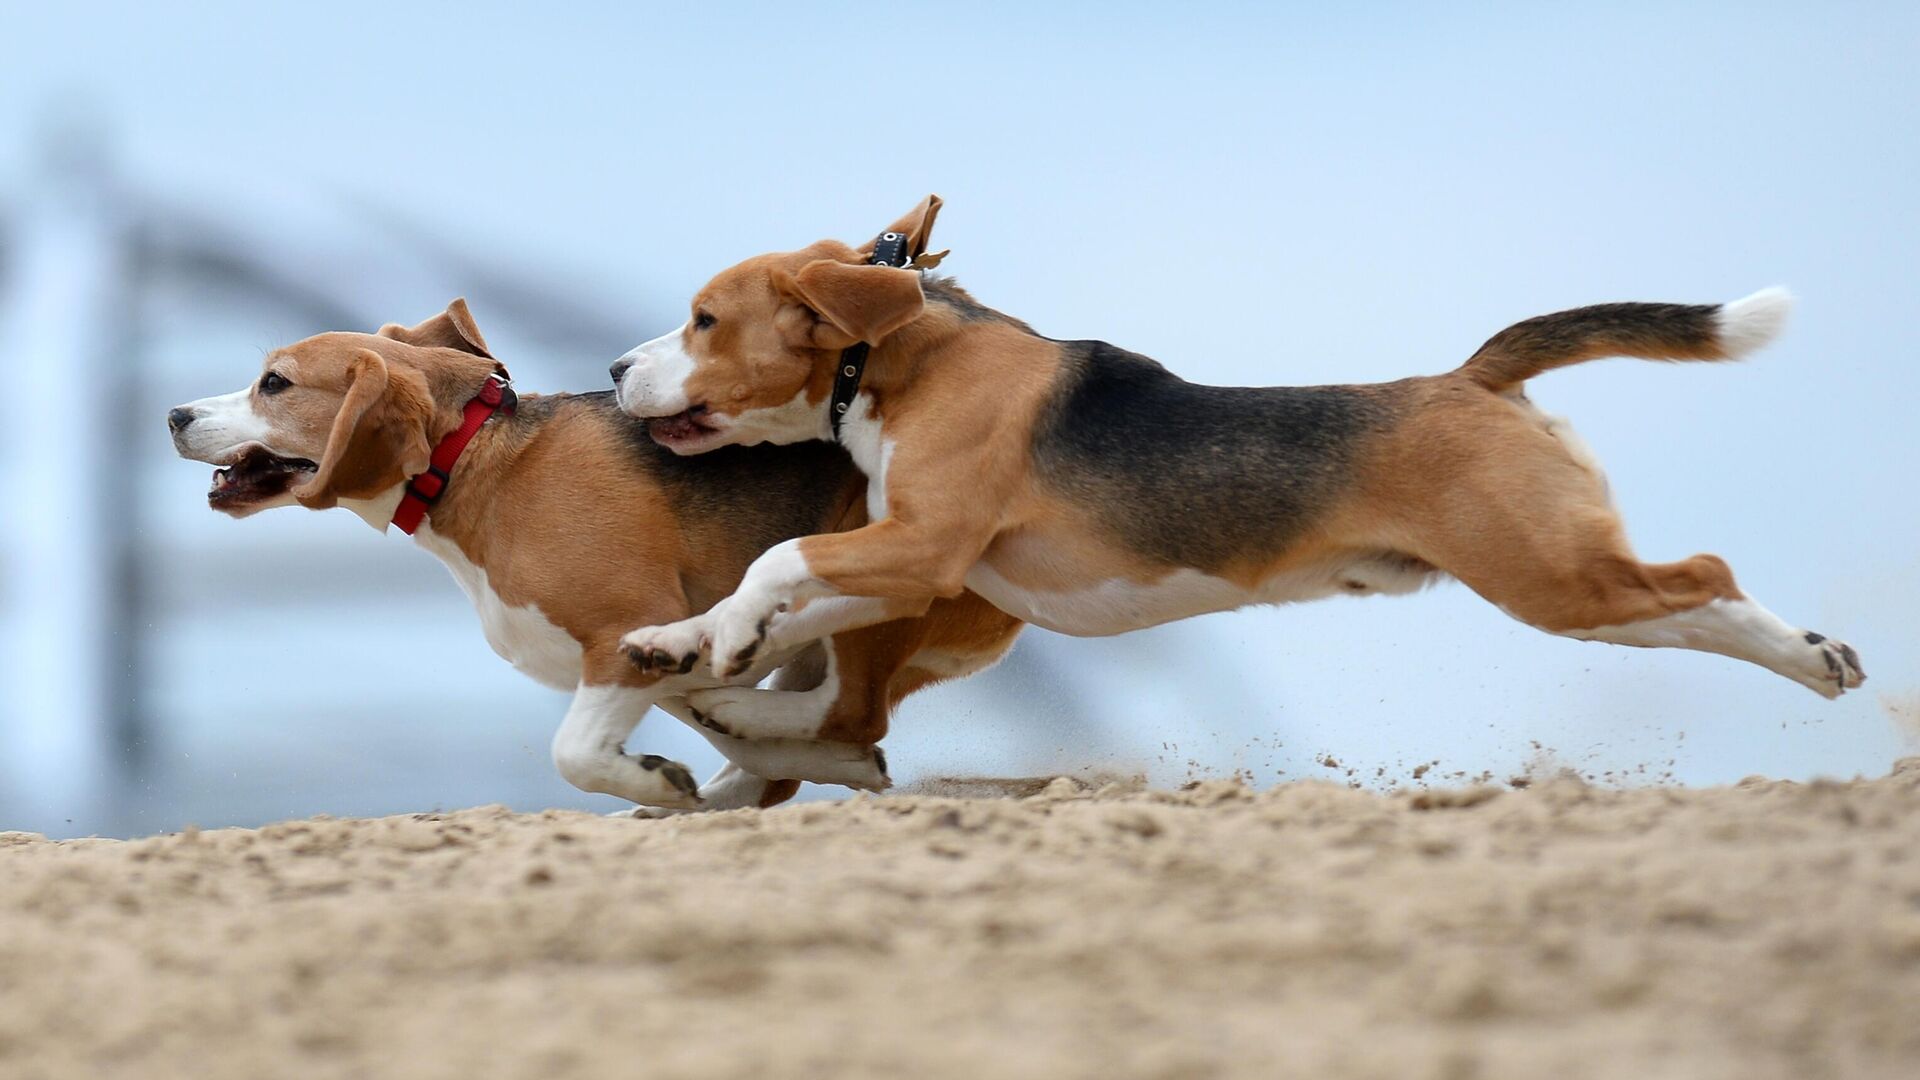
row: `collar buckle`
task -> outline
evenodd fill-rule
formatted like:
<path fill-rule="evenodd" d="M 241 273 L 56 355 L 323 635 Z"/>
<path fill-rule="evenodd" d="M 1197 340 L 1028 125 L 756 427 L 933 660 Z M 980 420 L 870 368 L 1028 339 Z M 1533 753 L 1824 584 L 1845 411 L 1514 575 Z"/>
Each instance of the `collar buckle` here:
<path fill-rule="evenodd" d="M 510 414 L 514 412 L 517 406 L 517 395 L 512 386 L 511 378 L 503 370 L 490 373 L 477 394 L 477 399 L 483 403 L 495 407 L 500 411 Z"/>

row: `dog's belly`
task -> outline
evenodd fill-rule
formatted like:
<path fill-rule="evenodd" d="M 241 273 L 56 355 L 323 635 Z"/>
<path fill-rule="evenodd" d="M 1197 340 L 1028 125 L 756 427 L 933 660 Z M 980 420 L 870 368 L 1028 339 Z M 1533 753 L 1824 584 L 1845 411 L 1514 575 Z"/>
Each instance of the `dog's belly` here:
<path fill-rule="evenodd" d="M 495 652 L 525 675 L 546 686 L 562 690 L 574 690 L 580 685 L 583 665 L 581 646 L 573 637 L 551 622 L 535 605 L 514 606 L 504 603 L 490 586 L 486 570 L 471 563 L 453 542 L 432 534 L 430 525 L 423 524 L 416 535 L 421 545 L 442 561 L 469 597 L 481 619 L 484 637 Z"/>
<path fill-rule="evenodd" d="M 966 577 L 966 586 L 1007 613 L 1052 631 L 1078 636 L 1106 636 L 1195 616 L 1253 605 L 1270 605 L 1314 600 L 1335 595 L 1399 594 L 1415 591 L 1433 579 L 1432 569 L 1393 558 L 1361 556 L 1277 573 L 1252 588 L 1189 568 L 1179 568 L 1149 582 L 1115 577 L 1072 589 L 1026 588 L 1007 579 L 989 560 L 976 564 Z"/>
<path fill-rule="evenodd" d="M 1007 613 L 1047 629 L 1076 636 L 1106 636 L 1198 615 L 1237 608 L 1263 600 L 1234 583 L 1189 569 L 1176 570 L 1150 583 L 1114 577 L 1076 590 L 1048 590 L 1027 588 L 1014 584 L 987 563 L 977 564 L 965 579 L 968 587 Z"/>

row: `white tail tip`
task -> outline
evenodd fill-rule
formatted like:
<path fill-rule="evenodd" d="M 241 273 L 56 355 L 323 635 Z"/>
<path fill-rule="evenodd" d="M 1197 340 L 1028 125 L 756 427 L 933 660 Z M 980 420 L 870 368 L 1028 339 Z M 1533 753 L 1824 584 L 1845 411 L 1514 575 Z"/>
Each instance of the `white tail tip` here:
<path fill-rule="evenodd" d="M 1777 286 L 1761 290 L 1741 299 L 1722 305 L 1717 312 L 1719 342 L 1729 357 L 1739 357 L 1758 349 L 1779 335 L 1793 306 L 1794 298 L 1786 288 Z"/>

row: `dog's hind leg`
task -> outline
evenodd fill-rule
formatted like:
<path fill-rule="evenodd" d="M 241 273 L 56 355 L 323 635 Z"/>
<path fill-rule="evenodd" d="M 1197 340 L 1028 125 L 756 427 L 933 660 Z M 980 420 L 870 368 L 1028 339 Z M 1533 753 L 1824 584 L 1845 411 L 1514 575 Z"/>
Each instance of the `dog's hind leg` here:
<path fill-rule="evenodd" d="M 1415 510 L 1397 523 L 1416 554 L 1456 577 L 1514 617 L 1546 631 L 1575 638 L 1642 647 L 1683 648 L 1726 655 L 1765 667 L 1832 699 L 1865 680 L 1857 653 L 1847 645 L 1782 621 L 1741 591 L 1725 561 L 1707 553 L 1669 564 L 1642 564 L 1632 553 L 1596 463 L 1557 424 L 1528 408 L 1500 406 L 1482 416 L 1470 439 L 1452 443 L 1446 483 L 1433 483 L 1401 503 Z"/>
<path fill-rule="evenodd" d="M 1866 680 L 1858 655 L 1850 646 L 1815 632 L 1794 628 L 1751 599 L 1739 596 L 1719 597 L 1697 607 L 1636 622 L 1563 631 L 1569 637 L 1643 647 L 1678 647 L 1721 654 L 1752 662 L 1805 685 L 1828 698 L 1838 698 L 1845 690 L 1859 687 Z"/>
<path fill-rule="evenodd" d="M 697 721 L 685 699 L 661 699 L 658 707 L 688 724 L 727 759 L 748 772 L 761 777 L 844 786 L 860 790 L 879 791 L 892 786 L 883 752 L 876 746 L 846 742 L 785 738 L 752 739 L 730 736 Z"/>
<path fill-rule="evenodd" d="M 1533 565 L 1513 565 L 1491 579 L 1469 572 L 1457 576 L 1518 619 L 1553 633 L 1578 639 L 1649 648 L 1682 648 L 1719 654 L 1757 664 L 1832 698 L 1861 685 L 1865 677 L 1857 653 L 1848 645 L 1788 624 L 1740 591 L 1723 559 L 1705 554 L 1669 564 L 1643 564 L 1620 552 L 1545 570 Z"/>
<path fill-rule="evenodd" d="M 1567 514 L 1522 515 L 1502 520 L 1484 513 L 1472 527 L 1474 558 L 1442 558 L 1435 562 L 1514 617 L 1549 632 L 1579 639 L 1650 648 L 1683 648 L 1726 655 L 1765 667 L 1831 698 L 1860 685 L 1865 677 L 1856 652 L 1845 644 L 1786 623 L 1740 591 L 1725 561 L 1707 553 L 1669 564 L 1642 564 L 1630 554 L 1611 511 L 1589 506 Z"/>
<path fill-rule="evenodd" d="M 730 686 L 689 692 L 688 701 L 700 723 L 716 731 L 744 738 L 821 738 L 857 743 L 877 743 L 887 731 L 886 682 L 927 637 L 926 604 L 858 597 L 820 598 L 775 616 L 768 634 L 769 647 L 778 651 L 808 642 L 812 645 L 775 672 L 770 687 Z M 823 639 L 819 628 L 852 619 L 870 623 Z"/>
<path fill-rule="evenodd" d="M 686 695 L 690 712 L 699 724 L 718 733 L 746 739 L 820 739 L 842 696 L 859 697 L 856 684 L 865 681 L 862 664 L 849 671 L 843 648 L 830 641 L 814 645 L 776 671 L 768 688 L 749 686 L 726 686 L 691 691 Z M 885 731 L 884 720 L 873 738 L 848 738 L 849 742 L 877 742 Z"/>

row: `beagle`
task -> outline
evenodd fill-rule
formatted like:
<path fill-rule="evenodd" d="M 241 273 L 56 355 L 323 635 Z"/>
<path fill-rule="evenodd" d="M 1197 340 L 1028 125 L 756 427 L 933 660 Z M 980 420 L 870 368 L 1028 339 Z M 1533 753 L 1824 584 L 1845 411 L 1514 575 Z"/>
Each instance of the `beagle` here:
<path fill-rule="evenodd" d="M 766 646 L 793 647 L 795 602 L 821 596 L 922 599 L 975 591 L 1009 614 L 1064 634 L 1105 635 L 1240 606 L 1414 590 L 1450 575 L 1527 625 L 1582 640 L 1716 652 L 1760 665 L 1833 698 L 1865 679 L 1853 648 L 1780 620 L 1738 588 L 1725 561 L 1705 554 L 1670 563 L 1642 563 L 1630 549 L 1600 466 L 1565 422 L 1540 412 L 1522 392 L 1526 379 L 1554 368 L 1615 355 L 1667 360 L 1731 360 L 1764 345 L 1782 328 L 1792 298 L 1775 288 L 1726 305 L 1611 303 L 1527 319 L 1497 334 L 1454 372 L 1363 386 L 1228 388 L 1190 384 L 1152 360 L 1099 341 L 1056 341 L 977 301 L 950 280 L 921 274 L 940 199 L 931 196 L 864 248 L 826 240 L 800 251 L 755 257 L 721 273 L 695 295 L 687 324 L 628 352 L 615 367 L 621 407 L 648 422 L 654 440 L 682 455 L 753 442 L 791 443 L 837 437 L 868 477 L 870 525 L 779 543 L 752 564 L 735 594 L 698 617 L 639 629 L 625 639 L 640 654 L 672 667 L 708 654 L 715 672 L 737 671 Z M 807 622 L 806 634 L 855 625 L 849 620 Z"/>
<path fill-rule="evenodd" d="M 1021 624 L 971 594 L 920 605 L 881 601 L 843 601 L 874 625 L 896 610 L 919 616 L 763 653 L 724 681 L 694 670 L 642 670 L 620 654 L 619 635 L 636 621 L 672 621 L 704 609 L 733 589 L 753 557 L 781 539 L 864 524 L 860 476 L 837 447 L 744 450 L 685 460 L 661 449 L 604 394 L 514 396 L 463 301 L 455 300 L 445 312 L 412 328 L 388 325 L 375 334 L 328 332 L 270 352 L 261 375 L 243 390 L 174 408 L 167 419 L 180 455 L 217 466 L 207 497 L 210 507 L 237 518 L 277 506 L 347 507 L 380 531 L 396 523 L 447 566 L 474 603 L 493 650 L 536 681 L 576 693 L 551 746 L 557 769 L 573 785 L 652 808 L 769 806 L 791 796 L 802 780 L 878 790 L 889 784 L 879 742 L 892 706 L 917 688 L 985 668 L 1007 651 Z M 622 745 L 654 705 L 694 725 L 729 761 L 706 786 L 696 786 L 683 765 L 652 755 L 627 755 Z M 771 690 L 750 685 L 777 668 Z"/>

